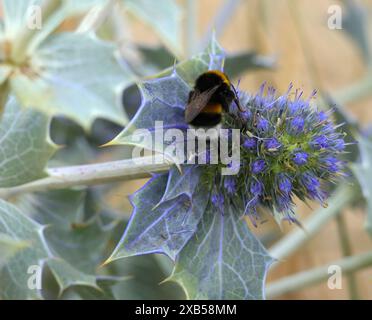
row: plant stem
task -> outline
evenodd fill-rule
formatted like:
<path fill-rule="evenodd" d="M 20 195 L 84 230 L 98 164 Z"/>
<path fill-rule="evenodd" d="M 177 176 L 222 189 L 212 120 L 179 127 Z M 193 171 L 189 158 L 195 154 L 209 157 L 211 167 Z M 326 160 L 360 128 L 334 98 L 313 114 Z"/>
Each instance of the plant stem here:
<path fill-rule="evenodd" d="M 328 279 L 330 275 L 328 269 L 330 265 L 338 265 L 341 269 L 343 275 L 368 267 L 372 265 L 372 252 L 366 253 L 350 257 L 344 258 L 340 260 L 332 262 L 327 265 L 302 272 L 296 274 L 271 283 L 267 285 L 266 292 L 267 299 L 274 298 L 287 293 L 292 292 L 323 281 Z"/>
<path fill-rule="evenodd" d="M 352 256 L 352 251 L 350 241 L 347 230 L 347 225 L 346 227 L 345 219 L 342 215 L 338 215 L 336 218 L 337 227 L 338 229 L 338 233 L 340 238 L 340 242 L 342 253 L 344 257 Z M 357 284 L 356 280 L 355 275 L 352 271 L 347 277 L 350 299 L 354 300 L 358 300 L 359 298 Z"/>
<path fill-rule="evenodd" d="M 105 183 L 150 177 L 152 173 L 157 173 L 169 170 L 170 164 L 164 161 L 162 156 L 148 157 L 130 159 L 78 166 L 71 166 L 67 167 L 51 168 L 47 170 L 49 175 L 48 177 L 22 185 L 14 187 L 0 189 L 0 198 L 7 198 L 25 193 L 39 191 L 45 191 L 55 189 L 62 189 L 77 186 L 83 186 L 101 184 Z"/>
<path fill-rule="evenodd" d="M 358 82 L 350 86 L 337 91 L 332 95 L 336 102 L 342 105 L 357 101 L 358 100 L 363 99 L 371 95 L 372 89 L 372 75 L 367 75 L 367 76 Z"/>
<path fill-rule="evenodd" d="M 303 224 L 304 230 L 297 228 L 291 232 L 269 249 L 271 256 L 279 260 L 283 260 L 300 248 L 316 234 L 327 222 L 340 213 L 343 207 L 353 200 L 356 192 L 355 189 L 348 185 L 342 184 L 335 192 L 329 203 L 328 207 L 319 209 L 310 216 Z M 271 271 L 274 267 L 278 264 L 272 264 Z"/>

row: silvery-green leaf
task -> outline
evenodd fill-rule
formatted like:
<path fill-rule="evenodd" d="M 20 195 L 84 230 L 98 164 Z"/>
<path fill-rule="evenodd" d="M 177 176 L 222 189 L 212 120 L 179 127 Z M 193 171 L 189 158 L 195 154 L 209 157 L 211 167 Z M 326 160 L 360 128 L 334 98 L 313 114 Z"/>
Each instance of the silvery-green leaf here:
<path fill-rule="evenodd" d="M 8 235 L 4 233 L 0 233 L 0 269 L 8 262 L 10 258 L 14 256 L 16 253 L 25 248 L 30 244 L 27 242 L 15 239 Z"/>
<path fill-rule="evenodd" d="M 98 291 L 100 290 L 97 284 L 95 276 L 83 273 L 73 267 L 65 261 L 61 259 L 57 258 L 49 258 L 44 264 L 49 267 L 50 270 L 58 284 L 59 288 L 59 296 L 66 290 L 71 287 L 76 286 L 90 287 Z"/>
<path fill-rule="evenodd" d="M 109 265 L 121 275 L 129 277 L 129 279 L 116 284 L 112 289 L 115 297 L 119 300 L 167 300 L 171 299 L 176 300 L 185 298 L 182 288 L 177 284 L 169 282 L 165 283 L 161 283 L 169 274 L 168 272 L 164 272 L 163 268 L 159 265 L 159 257 L 168 260 L 170 259 L 163 255 L 146 255 L 129 257 L 119 260 L 113 262 Z M 174 265 L 171 261 L 170 265 Z"/>
<path fill-rule="evenodd" d="M 214 39 L 205 51 L 189 60 L 176 65 L 173 69 L 167 70 L 160 74 L 162 77 L 146 81 L 139 84 L 142 94 L 142 104 L 134 117 L 127 126 L 110 144 L 126 144 L 133 145 L 162 153 L 172 160 L 179 159 L 179 155 L 175 155 L 174 150 L 166 149 L 171 146 L 178 147 L 182 141 L 167 141 L 162 138 L 156 140 L 153 132 L 156 127 L 159 133 L 161 132 L 156 125 L 156 121 L 161 120 L 164 132 L 168 129 L 179 129 L 183 130 L 188 127 L 184 120 L 184 109 L 187 103 L 189 93 L 196 78 L 202 73 L 210 69 L 222 69 L 224 56 L 222 49 Z M 150 137 L 146 139 L 142 131 L 135 132 L 136 129 L 141 129 L 150 130 Z"/>
<path fill-rule="evenodd" d="M 273 57 L 265 56 L 260 55 L 253 51 L 246 51 L 248 52 L 243 52 L 231 54 L 227 55 L 226 58 L 224 68 L 225 73 L 232 79 L 237 77 L 243 74 L 248 71 L 260 69 L 269 69 L 273 68 L 275 64 L 275 60 Z"/>
<path fill-rule="evenodd" d="M 153 1 L 149 0 L 123 0 L 125 8 L 132 14 L 145 23 L 149 25 L 174 52 L 179 53 L 182 46 L 181 39 L 182 39 L 181 30 L 182 17 L 180 8 L 176 1 L 170 0 L 157 0 L 155 6 Z"/>
<path fill-rule="evenodd" d="M 4 13 L 3 18 L 4 28 L 0 35 L 0 38 L 5 39 L 11 43 L 13 47 L 16 46 L 18 41 L 28 41 L 24 49 L 30 56 L 38 46 L 66 19 L 84 13 L 95 5 L 102 3 L 105 0 L 82 0 L 80 1 L 68 0 L 5 0 L 2 3 Z M 26 32 L 30 33 L 26 40 L 21 36 Z"/>
<path fill-rule="evenodd" d="M 20 199 L 19 206 L 41 224 L 49 225 L 44 232 L 45 238 L 49 246 L 57 256 L 65 260 L 81 272 L 88 274 L 95 274 L 97 269 L 108 256 L 107 249 L 111 236 L 111 232 L 117 223 L 110 220 L 107 225 L 102 223 L 101 220 L 104 209 L 101 197 L 97 194 L 91 191 L 65 190 L 56 190 L 42 193 L 27 195 Z"/>
<path fill-rule="evenodd" d="M 46 2 L 45 0 L 3 0 L 2 2 L 4 30 L 4 36 L 8 39 L 14 39 L 25 27 L 32 26 L 33 19 L 39 12 L 37 11 L 45 6 Z M 81 14 L 88 10 L 93 6 L 103 2 L 106 0 L 81 0 L 77 1 L 73 0 L 49 0 L 49 4 L 51 8 L 54 8 L 53 12 L 64 11 L 60 21 L 61 23 L 64 18 L 70 17 L 74 15 Z M 41 17 L 42 29 L 46 27 L 49 31 L 50 27 L 45 25 L 50 24 L 50 15 L 48 15 L 48 19 L 42 15 Z M 38 30 L 39 32 L 43 32 L 42 30 Z"/>
<path fill-rule="evenodd" d="M 124 259 L 113 261 L 107 266 L 112 276 L 122 278 L 122 281 L 117 281 L 111 286 L 111 290 L 115 298 L 119 300 L 131 300 L 135 299 L 139 300 L 160 299 L 166 300 L 173 299 L 180 299 L 184 298 L 184 294 L 182 288 L 178 285 L 174 283 L 168 283 L 160 284 L 170 273 L 174 263 L 166 256 L 161 254 L 157 255 L 145 255 L 128 257 Z M 117 243 L 122 236 L 124 230 L 128 221 L 124 222 L 117 226 L 113 232 L 114 243 Z M 78 295 L 83 296 L 87 296 L 87 289 L 97 297 L 96 293 L 86 287 L 83 293 L 73 288 L 73 291 Z M 103 287 L 99 277 L 97 282 L 101 289 L 105 290 L 105 285 Z"/>
<path fill-rule="evenodd" d="M 65 285 L 82 285 L 93 286 L 92 278 L 88 276 L 81 277 L 80 272 L 66 262 L 56 262 L 54 254 L 48 244 L 47 240 L 44 235 L 45 227 L 31 219 L 23 213 L 15 206 L 1 200 L 0 203 L 0 234 L 6 235 L 14 240 L 32 244 L 17 252 L 9 259 L 0 271 L 0 299 L 41 299 L 41 288 L 37 285 L 42 283 L 36 279 L 42 275 L 44 266 L 48 265 L 53 274 L 58 277 L 59 283 L 63 285 L 59 290 L 63 290 Z"/>
<path fill-rule="evenodd" d="M 160 202 L 165 202 L 177 198 L 178 196 L 185 195 L 192 199 L 193 195 L 198 187 L 198 185 L 203 183 L 202 181 L 203 173 L 205 173 L 205 168 L 201 165 L 183 165 L 181 173 L 176 167 L 172 167 L 169 171 L 167 186 L 163 196 Z M 208 193 L 204 193 L 204 196 L 208 197 Z M 208 188 L 208 186 L 205 187 Z"/>
<path fill-rule="evenodd" d="M 365 226 L 370 235 L 372 235 L 372 178 L 372 143 L 365 137 L 361 136 L 358 138 L 358 142 L 360 153 L 361 162 L 352 164 L 351 167 L 355 176 L 359 183 L 365 199 L 367 204 L 367 217 L 366 221 Z"/>
<path fill-rule="evenodd" d="M 41 0 L 31 0 L 27 1 L 21 0 L 4 0 L 2 1 L 4 32 L 3 37 L 9 39 L 14 39 L 19 33 L 22 30 L 27 26 L 28 18 L 29 20 L 32 13 L 32 7 L 39 7 L 44 2 Z"/>
<path fill-rule="evenodd" d="M 60 229 L 66 230 L 70 230 L 71 225 L 77 225 L 83 223 L 84 216 L 86 192 L 78 190 L 71 190 L 68 189 L 64 190 L 50 190 L 50 191 L 24 195 L 18 199 L 18 207 L 33 217 L 38 223 L 52 226 L 56 226 Z"/>
<path fill-rule="evenodd" d="M 262 56 L 253 51 L 242 51 L 244 52 L 230 53 L 226 53 L 226 56 L 224 66 L 224 72 L 232 79 L 236 78 L 245 72 L 248 71 L 260 69 L 270 69 L 275 67 L 275 58 L 270 56 Z M 161 46 L 152 47 L 150 46 L 139 46 L 138 48 L 142 56 L 144 61 L 147 65 L 149 70 L 161 70 L 167 68 L 171 65 L 174 64 L 175 58 L 165 47 Z"/>
<path fill-rule="evenodd" d="M 133 78 L 131 72 L 124 66 L 120 66 L 116 60 L 114 46 L 95 38 L 82 34 L 65 33 L 48 38 L 32 55 L 29 69 L 17 69 L 10 79 L 10 87 L 22 105 L 38 109 L 43 112 L 52 115 L 64 115 L 73 119 L 88 129 L 96 118 L 104 118 L 120 124 L 125 124 L 127 120 L 126 116 L 116 96 Z"/>
<path fill-rule="evenodd" d="M 28 109 L 21 109 L 12 97 L 8 102 L 0 122 L 0 187 L 8 187 L 17 185 L 32 181 L 46 176 L 45 167 L 47 162 L 54 152 L 56 148 L 50 141 L 48 136 L 49 124 L 49 117 L 39 112 Z"/>
<path fill-rule="evenodd" d="M 121 240 L 109 260 L 113 260 L 134 255 L 153 253 L 164 253 L 174 260 L 180 251 L 195 232 L 199 221 L 203 215 L 209 195 L 210 189 L 210 185 L 206 184 L 201 170 L 196 172 L 193 176 L 186 174 L 185 180 L 177 174 L 177 169 L 173 169 L 170 174 L 176 174 L 183 183 L 178 186 L 173 183 L 174 179 L 170 178 L 169 191 L 165 193 L 166 200 L 163 196 L 168 179 L 166 174 L 155 177 L 141 189 L 135 193 L 131 200 L 134 208 L 131 219 Z M 195 185 L 194 191 L 190 192 L 187 185 Z"/>
<path fill-rule="evenodd" d="M 163 46 L 154 46 L 138 45 L 138 49 L 143 59 L 147 66 L 147 69 L 152 70 L 157 70 L 159 71 L 168 68 L 174 64 L 176 57 L 175 59 L 174 55 Z"/>
<path fill-rule="evenodd" d="M 197 77 L 202 73 L 208 70 L 222 70 L 223 68 L 225 57 L 225 52 L 219 44 L 213 34 L 213 36 L 209 45 L 203 52 L 194 56 L 189 60 L 180 63 L 176 66 L 176 70 L 180 77 L 192 87 Z"/>
<path fill-rule="evenodd" d="M 86 12 L 94 6 L 103 4 L 108 1 L 106 0 L 78 0 L 80 1 L 72 0 L 65 0 L 66 2 L 66 6 L 70 16 L 80 14 L 82 14 Z"/>
<path fill-rule="evenodd" d="M 5 82 L 12 71 L 13 69 L 10 65 L 2 64 L 0 66 L 0 85 L 1 85 Z"/>
<path fill-rule="evenodd" d="M 185 290 L 188 299 L 264 299 L 264 284 L 268 268 L 273 260 L 262 245 L 250 231 L 240 213 L 236 213 L 231 205 L 225 206 L 225 211 L 223 215 L 211 205 L 209 205 L 200 222 L 197 233 L 193 236 L 181 252 L 177 260 L 174 272 L 170 279 L 180 284 Z"/>
<path fill-rule="evenodd" d="M 64 259 L 78 270 L 88 274 L 95 274 L 98 267 L 102 264 L 109 254 L 106 250 L 109 245 L 110 235 L 111 229 L 105 229 L 97 223 L 90 223 L 90 224 L 79 226 L 72 226 L 70 230 L 64 230 L 60 229 L 56 226 L 52 226 L 45 231 L 45 236 L 50 246 L 58 256 Z"/>
<path fill-rule="evenodd" d="M 28 273 L 30 268 L 41 268 L 42 260 L 52 256 L 46 244 L 43 232 L 43 227 L 29 218 L 21 212 L 14 206 L 2 200 L 0 202 L 0 232 L 17 241 L 24 241 L 33 244 L 21 251 L 10 259 L 6 265 L 0 271 L 0 299 L 15 299 L 40 298 L 40 292 L 35 287 L 29 286 L 29 281 L 32 273 Z"/>
<path fill-rule="evenodd" d="M 164 155 L 167 159 L 172 160 L 176 159 L 175 148 L 181 146 L 184 141 L 183 136 L 175 141 L 172 139 L 167 140 L 162 136 L 167 129 L 179 129 L 184 130 L 187 126 L 184 120 L 184 106 L 186 105 L 188 93 L 190 89 L 187 85 L 175 72 L 171 75 L 163 78 L 145 81 L 139 85 L 142 92 L 142 102 L 140 107 L 136 114 L 125 129 L 116 137 L 109 144 L 133 145 L 140 149 L 151 150 Z M 156 139 L 156 134 L 159 134 L 160 139 Z M 157 123 L 158 119 L 162 122 Z M 173 144 L 174 148 L 170 149 Z"/>
<path fill-rule="evenodd" d="M 60 297 L 60 299 L 65 300 L 114 300 L 118 298 L 113 294 L 112 286 L 120 284 L 129 280 L 125 278 L 121 279 L 114 279 L 111 281 L 106 281 L 106 279 L 100 280 L 102 279 L 97 279 L 97 283 L 99 290 L 95 287 L 83 286 L 75 286 L 67 288 Z"/>

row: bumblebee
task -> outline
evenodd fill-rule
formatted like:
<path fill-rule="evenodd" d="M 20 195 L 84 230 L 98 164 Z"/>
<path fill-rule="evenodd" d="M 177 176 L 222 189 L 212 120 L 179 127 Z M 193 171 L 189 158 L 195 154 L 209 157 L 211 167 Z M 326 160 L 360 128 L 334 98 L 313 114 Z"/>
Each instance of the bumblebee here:
<path fill-rule="evenodd" d="M 241 113 L 243 110 L 240 104 L 236 90 L 228 78 L 226 74 L 218 70 L 210 70 L 200 75 L 196 80 L 194 88 L 189 94 L 188 103 L 185 109 L 185 122 L 194 127 L 203 127 L 207 128 L 219 126 L 222 120 L 223 112 L 229 113 L 231 103 L 234 102 Z"/>

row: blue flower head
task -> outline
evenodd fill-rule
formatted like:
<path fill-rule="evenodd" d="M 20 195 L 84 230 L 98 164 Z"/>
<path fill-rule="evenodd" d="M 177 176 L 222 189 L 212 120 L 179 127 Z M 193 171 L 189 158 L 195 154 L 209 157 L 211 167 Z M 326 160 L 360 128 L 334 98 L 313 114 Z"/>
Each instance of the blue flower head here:
<path fill-rule="evenodd" d="M 329 146 L 328 137 L 325 135 L 320 135 L 313 137 L 313 138 L 310 142 L 310 146 L 315 150 L 320 150 L 318 149 L 326 148 Z"/>
<path fill-rule="evenodd" d="M 306 164 L 308 160 L 309 156 L 306 152 L 297 151 L 293 156 L 293 161 L 296 165 L 301 166 Z"/>
<path fill-rule="evenodd" d="M 260 117 L 259 116 L 257 127 L 258 131 L 263 132 L 265 132 L 269 130 L 270 125 L 269 121 L 264 118 Z"/>
<path fill-rule="evenodd" d="M 319 122 L 323 122 L 328 120 L 328 117 L 326 113 L 327 112 L 321 111 L 318 113 L 317 114 L 318 120 Z"/>
<path fill-rule="evenodd" d="M 265 160 L 261 159 L 254 161 L 251 166 L 252 173 L 254 174 L 258 174 L 264 171 L 266 167 L 266 165 Z"/>
<path fill-rule="evenodd" d="M 301 116 L 296 116 L 295 118 L 290 121 L 290 128 L 292 129 L 293 133 L 297 134 L 302 133 L 304 129 L 305 121 Z"/>
<path fill-rule="evenodd" d="M 322 160 L 324 163 L 326 167 L 326 169 L 330 171 L 330 172 L 337 173 L 340 169 L 341 164 L 340 160 L 333 156 L 327 156 Z"/>
<path fill-rule="evenodd" d="M 290 179 L 284 174 L 279 174 L 278 177 L 278 185 L 279 189 L 282 193 L 287 194 L 287 195 L 291 193 L 292 189 L 292 183 Z"/>
<path fill-rule="evenodd" d="M 257 145 L 257 141 L 256 139 L 252 137 L 247 137 L 249 138 L 245 138 L 243 143 L 243 147 L 247 149 L 256 149 Z"/>
<path fill-rule="evenodd" d="M 278 150 L 281 146 L 280 142 L 275 138 L 268 138 L 264 143 L 265 148 L 270 151 L 274 151 Z"/>
<path fill-rule="evenodd" d="M 344 133 L 337 131 L 338 127 L 331 120 L 331 112 L 318 112 L 316 106 L 311 105 L 316 93 L 314 91 L 308 99 L 303 99 L 303 93 L 297 90 L 294 96 L 290 94 L 292 87 L 282 96 L 276 96 L 276 92 L 271 87 L 266 94 L 263 85 L 257 94 L 251 95 L 240 94 L 240 98 L 243 108 L 251 110 L 248 117 L 244 114 L 226 115 L 226 126 L 241 129 L 241 168 L 235 180 L 225 179 L 223 186 L 229 195 L 240 200 L 230 200 L 236 203 L 243 203 L 245 214 L 256 214 L 259 207 L 267 207 L 276 212 L 280 212 L 285 217 L 293 217 L 293 198 L 316 200 L 324 204 L 326 197 L 325 187 L 329 181 L 333 181 L 343 174 L 344 163 L 340 158 L 345 149 Z"/>
<path fill-rule="evenodd" d="M 344 151 L 346 146 L 345 147 L 345 143 L 344 139 L 336 139 L 333 144 L 336 151 Z"/>
<path fill-rule="evenodd" d="M 252 195 L 256 195 L 257 196 L 262 195 L 264 188 L 263 184 L 259 181 L 257 180 L 253 180 L 250 185 L 250 191 Z"/>
<path fill-rule="evenodd" d="M 242 111 L 241 115 L 244 120 L 244 121 L 248 121 L 252 118 L 252 114 L 250 110 L 247 110 L 243 112 Z"/>
<path fill-rule="evenodd" d="M 236 184 L 235 177 L 233 176 L 226 176 L 224 180 L 224 187 L 228 194 L 232 195 L 233 194 L 236 192 Z"/>

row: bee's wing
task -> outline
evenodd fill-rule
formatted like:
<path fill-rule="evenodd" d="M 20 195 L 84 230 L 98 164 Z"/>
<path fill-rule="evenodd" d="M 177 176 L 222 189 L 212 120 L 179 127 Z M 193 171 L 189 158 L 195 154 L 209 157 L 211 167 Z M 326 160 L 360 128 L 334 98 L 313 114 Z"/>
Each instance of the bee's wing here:
<path fill-rule="evenodd" d="M 220 85 L 218 85 L 206 91 L 201 92 L 199 91 L 195 91 L 185 109 L 185 120 L 188 124 L 189 123 L 196 117 L 207 104 L 210 99 L 214 93 L 215 93 L 219 86 Z"/>

